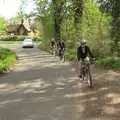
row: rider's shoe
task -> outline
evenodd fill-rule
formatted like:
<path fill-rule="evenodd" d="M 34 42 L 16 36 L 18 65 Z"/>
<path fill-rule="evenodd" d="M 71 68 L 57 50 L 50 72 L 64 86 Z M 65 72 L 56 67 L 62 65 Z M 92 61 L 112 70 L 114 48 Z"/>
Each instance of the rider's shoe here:
<path fill-rule="evenodd" d="M 80 75 L 77 77 L 82 78 L 82 76 Z"/>

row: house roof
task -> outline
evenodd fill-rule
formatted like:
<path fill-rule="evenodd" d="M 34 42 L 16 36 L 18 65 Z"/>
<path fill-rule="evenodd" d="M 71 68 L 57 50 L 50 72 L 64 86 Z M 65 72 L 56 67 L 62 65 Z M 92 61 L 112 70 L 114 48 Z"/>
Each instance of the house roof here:
<path fill-rule="evenodd" d="M 7 30 L 7 32 L 16 32 L 18 29 L 20 25 L 18 24 L 14 25 L 8 25 Z"/>
<path fill-rule="evenodd" d="M 23 24 L 24 26 L 27 30 L 27 31 L 31 31 L 31 26 L 29 24 L 25 23 Z"/>
<path fill-rule="evenodd" d="M 11 25 L 8 25 L 7 30 L 7 32 L 16 32 L 21 26 L 22 25 L 23 25 L 25 29 L 29 32 L 31 31 L 30 27 L 26 25 L 22 24 L 15 24 Z"/>

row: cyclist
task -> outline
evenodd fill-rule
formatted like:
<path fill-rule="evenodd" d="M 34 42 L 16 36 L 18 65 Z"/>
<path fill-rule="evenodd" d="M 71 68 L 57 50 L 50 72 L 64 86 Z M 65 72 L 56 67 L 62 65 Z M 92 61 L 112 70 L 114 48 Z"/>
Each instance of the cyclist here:
<path fill-rule="evenodd" d="M 53 38 L 50 43 L 50 47 L 52 52 L 53 55 L 54 53 L 56 44 L 55 46 L 55 42 Z"/>
<path fill-rule="evenodd" d="M 62 40 L 58 42 L 57 47 L 58 47 L 60 60 L 62 60 L 64 57 L 65 48 L 65 44 L 63 40 Z"/>
<path fill-rule="evenodd" d="M 90 50 L 90 49 L 86 44 L 86 40 L 82 40 L 80 45 L 77 49 L 77 57 L 79 65 L 79 71 L 80 69 L 79 77 L 81 78 L 82 77 L 81 74 L 81 66 L 82 60 L 84 60 L 89 63 L 89 57 L 87 56 L 89 56 L 94 59 L 93 55 Z"/>

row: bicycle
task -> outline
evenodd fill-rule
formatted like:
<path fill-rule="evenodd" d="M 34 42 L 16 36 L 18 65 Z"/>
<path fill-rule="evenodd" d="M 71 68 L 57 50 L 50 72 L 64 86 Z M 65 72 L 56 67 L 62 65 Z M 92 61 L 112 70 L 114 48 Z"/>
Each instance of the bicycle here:
<path fill-rule="evenodd" d="M 56 53 L 56 49 L 54 45 L 53 47 L 50 47 L 50 53 L 53 55 L 57 54 Z"/>
<path fill-rule="evenodd" d="M 81 62 L 81 78 L 83 81 L 87 81 L 88 83 L 88 85 L 91 89 L 93 87 L 92 78 L 91 72 L 90 69 L 90 62 L 83 60 Z"/>
<path fill-rule="evenodd" d="M 59 49 L 59 54 L 60 60 L 64 60 L 65 62 L 65 57 L 64 52 L 65 52 L 62 48 L 60 51 Z"/>

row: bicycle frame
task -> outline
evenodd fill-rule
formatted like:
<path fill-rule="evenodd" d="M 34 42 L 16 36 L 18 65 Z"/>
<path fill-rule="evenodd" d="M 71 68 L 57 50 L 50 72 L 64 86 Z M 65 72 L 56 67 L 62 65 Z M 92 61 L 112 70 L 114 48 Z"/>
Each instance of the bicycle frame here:
<path fill-rule="evenodd" d="M 90 71 L 90 63 L 86 61 L 82 61 L 81 66 L 81 73 L 82 77 L 81 75 L 83 81 L 85 80 L 89 81 L 88 82 L 89 87 L 92 87 L 92 77 Z"/>
<path fill-rule="evenodd" d="M 64 57 L 65 52 L 64 54 L 65 51 L 63 50 L 58 51 L 61 53 L 59 53 L 60 57 L 60 60 L 64 59 L 65 62 L 65 55 Z"/>

